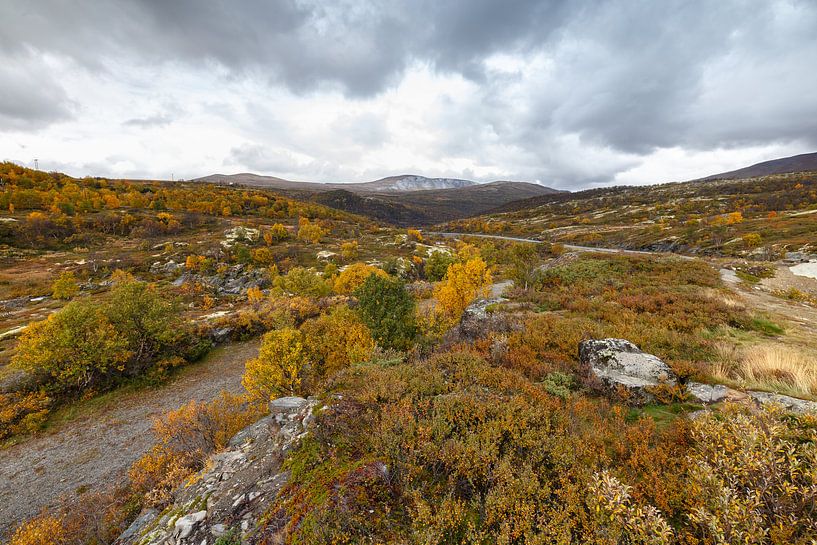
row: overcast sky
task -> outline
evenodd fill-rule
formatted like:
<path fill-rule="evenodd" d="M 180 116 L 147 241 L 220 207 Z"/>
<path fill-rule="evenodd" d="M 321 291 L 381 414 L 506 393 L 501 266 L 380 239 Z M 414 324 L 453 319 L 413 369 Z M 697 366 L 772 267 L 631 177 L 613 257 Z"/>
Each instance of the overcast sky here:
<path fill-rule="evenodd" d="M 513 178 L 570 190 L 612 183 L 642 184 L 693 178 L 773 158 L 817 150 L 817 1 L 637 1 L 409 0 L 405 1 L 223 0 L 1 0 L 0 5 L 0 158 L 68 173 L 123 177 L 190 178 L 215 173 L 253 172 L 309 181 L 365 181 L 402 172 L 485 180 Z"/>

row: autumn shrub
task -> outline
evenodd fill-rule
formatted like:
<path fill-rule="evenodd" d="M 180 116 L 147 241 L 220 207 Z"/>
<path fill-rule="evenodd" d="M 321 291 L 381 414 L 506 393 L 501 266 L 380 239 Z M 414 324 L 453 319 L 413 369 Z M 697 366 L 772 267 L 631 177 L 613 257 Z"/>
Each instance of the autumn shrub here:
<path fill-rule="evenodd" d="M 305 395 L 314 393 L 325 380 L 338 371 L 350 365 L 368 360 L 372 354 L 374 343 L 369 330 L 356 313 L 347 307 L 338 307 L 329 313 L 306 321 L 299 329 L 288 327 L 273 331 L 264 335 L 258 357 L 247 362 L 242 382 L 253 399 L 268 400 L 287 395 Z"/>
<path fill-rule="evenodd" d="M 22 545 L 35 544 L 64 545 L 106 545 L 113 544 L 137 514 L 140 508 L 140 503 L 126 488 L 115 486 L 101 491 L 87 491 L 75 498 L 62 497 L 54 508 L 45 510 L 30 519 L 20 523 L 12 534 L 9 544 Z"/>
<path fill-rule="evenodd" d="M 444 281 L 435 288 L 434 294 L 441 312 L 452 320 L 458 320 L 468 306 L 478 297 L 485 297 L 489 292 L 492 280 L 492 276 L 485 262 L 479 256 L 462 263 L 455 263 L 449 266 Z"/>
<path fill-rule="evenodd" d="M 63 524 L 62 518 L 51 514 L 44 514 L 27 521 L 17 527 L 10 539 L 9 545 L 67 545 L 69 542 Z"/>
<path fill-rule="evenodd" d="M 289 327 L 266 333 L 263 338 L 258 357 L 247 362 L 242 381 L 243 386 L 254 399 L 268 401 L 277 397 L 291 395 L 300 396 L 307 391 L 308 369 L 311 363 L 304 345 L 304 335 L 297 329 Z"/>
<path fill-rule="evenodd" d="M 106 298 L 101 301 L 84 300 L 72 302 L 46 319 L 29 325 L 21 336 L 12 365 L 27 372 L 50 394 L 57 396 L 73 396 L 105 390 L 124 380 L 163 372 L 169 366 L 155 364 L 171 356 L 193 361 L 209 349 L 209 342 L 198 337 L 192 329 L 181 320 L 177 304 L 146 283 L 126 279 L 115 284 Z"/>
<path fill-rule="evenodd" d="M 109 385 L 114 377 L 118 375 L 131 355 L 125 335 L 113 326 L 98 306 L 89 301 L 71 303 L 45 320 L 31 324 L 22 333 L 12 365 L 34 376 L 47 391 L 57 395 L 81 393 L 87 389 L 94 389 Z"/>
<path fill-rule="evenodd" d="M 11 435 L 30 433 L 40 428 L 47 418 L 53 401 L 43 392 L 20 392 L 0 393 L 0 440 L 4 439 Z"/>
<path fill-rule="evenodd" d="M 391 279 L 376 275 L 370 275 L 357 290 L 355 294 L 358 300 L 358 310 L 364 323 L 368 326 L 375 341 L 382 347 L 388 349 L 406 350 L 410 347 L 417 333 L 415 313 L 415 302 L 413 298 L 407 291 L 404 283 L 397 279 Z"/>
<path fill-rule="evenodd" d="M 359 244 L 357 240 L 353 240 L 341 243 L 341 255 L 344 260 L 348 261 L 357 258 L 359 253 Z"/>
<path fill-rule="evenodd" d="M 385 278 L 389 275 L 381 269 L 364 263 L 354 263 L 345 268 L 337 277 L 334 282 L 334 290 L 336 293 L 348 295 L 353 293 L 363 284 L 370 275 L 377 275 Z"/>
<path fill-rule="evenodd" d="M 260 418 L 266 411 L 264 404 L 249 403 L 244 397 L 223 392 L 220 396 L 208 403 L 192 401 L 154 421 L 153 431 L 157 441 L 153 448 L 134 463 L 129 472 L 130 486 L 133 492 L 143 496 L 148 504 L 156 506 L 166 505 L 171 500 L 171 492 L 190 475 L 202 468 L 208 455 L 225 447 L 230 439 L 239 431 Z"/>
<path fill-rule="evenodd" d="M 679 480 L 672 474 L 683 473 L 684 434 L 673 429 L 666 433 L 658 431 L 648 418 L 628 423 L 624 412 L 603 402 L 577 397 L 562 401 L 514 371 L 492 366 L 479 357 L 466 353 L 447 353 L 418 363 L 351 367 L 330 380 L 330 391 L 338 394 L 330 410 L 319 412 L 313 434 L 286 462 L 293 475 L 279 503 L 270 508 L 287 512 L 292 542 L 335 543 L 406 543 L 418 538 L 429 543 L 548 543 L 559 542 L 608 543 L 588 495 L 595 474 L 612 465 L 631 481 L 633 504 L 666 506 L 674 517 L 682 504 L 676 493 Z"/>
<path fill-rule="evenodd" d="M 424 264 L 425 277 L 431 281 L 439 281 L 444 278 L 449 266 L 455 262 L 456 258 L 447 251 L 435 249 L 430 251 L 429 255 Z"/>
<path fill-rule="evenodd" d="M 54 298 L 68 300 L 73 298 L 79 291 L 77 280 L 73 272 L 69 271 L 63 271 L 52 285 L 52 295 Z"/>
<path fill-rule="evenodd" d="M 688 515 L 694 533 L 706 543 L 739 543 L 808 544 L 817 539 L 817 519 L 814 515 L 814 507 L 817 503 L 817 423 L 814 416 L 786 417 L 774 408 L 751 412 L 733 405 L 725 409 L 721 415 L 707 414 L 695 420 L 691 429 L 695 443 L 689 456 L 689 483 L 686 489 L 693 506 Z"/>
<path fill-rule="evenodd" d="M 375 347 L 370 330 L 361 320 L 357 313 L 345 306 L 338 306 L 328 314 L 306 321 L 301 327 L 306 352 L 312 364 L 309 370 L 309 381 L 314 384 L 319 383 L 339 371 L 353 364 L 369 360 Z"/>
<path fill-rule="evenodd" d="M 319 243 L 324 236 L 329 232 L 318 224 L 311 222 L 307 217 L 301 217 L 299 221 L 297 236 L 298 239 L 314 244 Z"/>
<path fill-rule="evenodd" d="M 264 232 L 263 236 L 264 240 L 268 245 L 285 240 L 289 237 L 289 233 L 285 226 L 279 223 L 274 223 L 268 231 Z"/>
<path fill-rule="evenodd" d="M 288 271 L 285 275 L 278 276 L 275 280 L 275 287 L 284 293 L 303 296 L 320 297 L 329 295 L 332 290 L 331 286 L 320 274 L 313 270 L 302 267 L 294 267 Z"/>

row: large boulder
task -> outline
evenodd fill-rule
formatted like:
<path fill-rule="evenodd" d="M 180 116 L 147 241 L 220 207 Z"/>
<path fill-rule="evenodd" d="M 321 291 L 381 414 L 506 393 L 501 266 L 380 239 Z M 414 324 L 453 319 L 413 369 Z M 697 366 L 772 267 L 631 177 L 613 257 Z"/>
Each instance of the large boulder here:
<path fill-rule="evenodd" d="M 678 385 L 678 377 L 659 357 L 641 351 L 636 345 L 627 340 L 609 338 L 582 341 L 579 347 L 579 354 L 587 385 L 596 390 L 633 405 L 639 405 L 655 401 L 657 392 L 669 392 Z"/>

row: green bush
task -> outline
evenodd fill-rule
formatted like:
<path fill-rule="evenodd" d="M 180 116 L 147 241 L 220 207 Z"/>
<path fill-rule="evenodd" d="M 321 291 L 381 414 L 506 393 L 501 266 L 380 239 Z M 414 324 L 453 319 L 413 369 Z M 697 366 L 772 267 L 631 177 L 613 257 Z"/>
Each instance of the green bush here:
<path fill-rule="evenodd" d="M 358 309 L 363 321 L 371 331 L 373 337 L 381 347 L 388 349 L 406 350 L 410 347 L 416 335 L 417 329 L 415 319 L 415 301 L 407 291 L 403 282 L 399 280 L 382 277 L 372 273 L 355 293 L 358 300 Z"/>

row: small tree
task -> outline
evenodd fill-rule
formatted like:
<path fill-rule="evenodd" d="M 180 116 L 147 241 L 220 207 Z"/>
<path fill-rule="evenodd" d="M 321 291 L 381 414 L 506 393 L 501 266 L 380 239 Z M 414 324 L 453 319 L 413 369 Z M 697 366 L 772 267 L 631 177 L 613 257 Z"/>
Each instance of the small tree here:
<path fill-rule="evenodd" d="M 270 245 L 276 242 L 279 242 L 285 240 L 289 237 L 289 233 L 285 226 L 280 223 L 276 223 L 269 230 L 265 232 L 263 237 L 266 244 Z"/>
<path fill-rule="evenodd" d="M 73 302 L 43 321 L 33 323 L 22 333 L 12 365 L 33 375 L 43 382 L 47 390 L 56 394 L 72 394 L 79 393 L 88 388 L 98 387 L 108 378 L 117 374 L 130 355 L 127 341 L 114 327 L 97 307 L 88 302 Z"/>
<path fill-rule="evenodd" d="M 370 275 L 375 274 L 382 277 L 386 277 L 389 275 L 386 272 L 374 266 L 363 263 L 356 263 L 349 266 L 340 273 L 334 283 L 334 290 L 340 294 L 350 294 L 357 290 Z"/>
<path fill-rule="evenodd" d="M 354 240 L 353 241 L 349 241 L 341 243 L 341 254 L 344 260 L 351 260 L 357 258 L 359 251 L 359 245 L 358 241 Z"/>
<path fill-rule="evenodd" d="M 54 298 L 66 300 L 72 299 L 79 291 L 79 287 L 74 273 L 70 271 L 63 271 L 52 286 L 52 295 Z"/>
<path fill-rule="evenodd" d="M 274 280 L 275 284 L 278 288 L 290 293 L 297 295 L 320 297 L 329 295 L 332 289 L 329 283 L 324 280 L 321 275 L 312 270 L 301 267 L 294 267 L 288 271 L 286 275 L 276 277 Z"/>
<path fill-rule="evenodd" d="M 481 258 L 477 257 L 463 263 L 454 263 L 449 268 L 444 282 L 435 288 L 435 296 L 439 303 L 441 312 L 451 320 L 458 320 L 468 306 L 478 297 L 487 295 L 492 280 L 492 276 L 485 262 Z"/>
<path fill-rule="evenodd" d="M 292 328 L 271 331 L 264 335 L 258 357 L 247 362 L 242 380 L 242 384 L 251 396 L 257 400 L 268 401 L 280 396 L 293 395 L 301 395 L 305 393 L 305 380 L 309 367 L 309 363 L 305 349 L 303 335 L 299 330 Z"/>
<path fill-rule="evenodd" d="M 304 241 L 315 244 L 319 243 L 322 238 L 329 232 L 316 224 L 311 222 L 308 218 L 300 217 L 297 238 Z"/>
<path fill-rule="evenodd" d="M 330 314 L 306 321 L 301 328 L 307 353 L 314 366 L 310 374 L 310 383 L 314 384 L 353 364 L 367 361 L 371 356 L 374 344 L 369 328 L 361 320 L 357 313 L 345 306 L 337 308 Z"/>
<path fill-rule="evenodd" d="M 415 301 L 407 291 L 403 282 L 399 280 L 371 274 L 355 292 L 358 302 L 358 310 L 363 321 L 371 331 L 373 337 L 381 347 L 392 349 L 405 350 L 409 348 L 416 334 L 415 307 Z"/>

